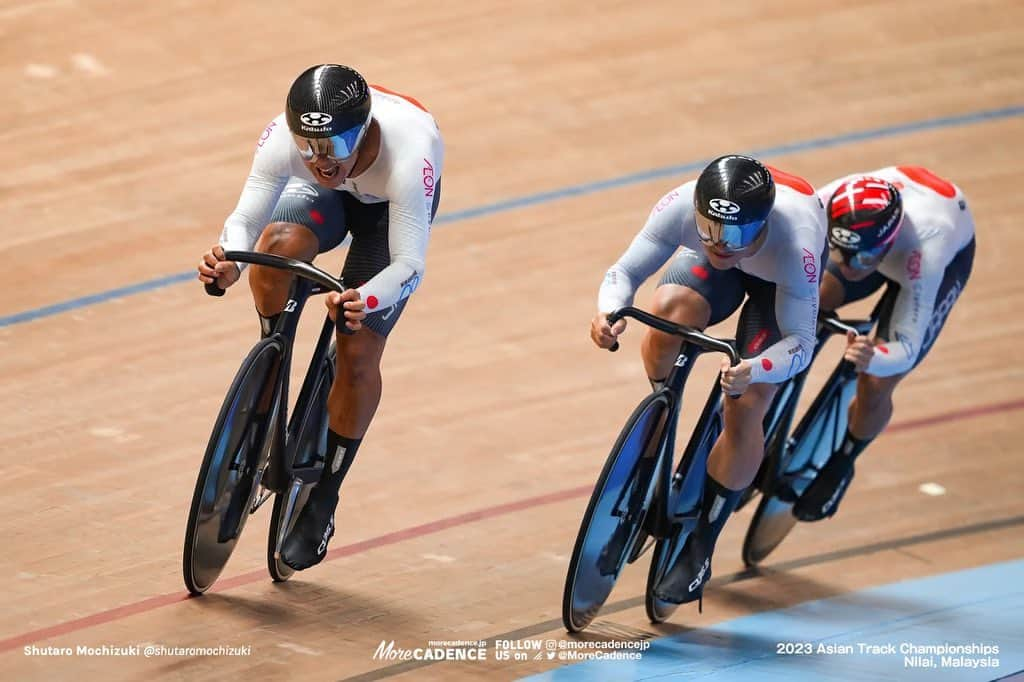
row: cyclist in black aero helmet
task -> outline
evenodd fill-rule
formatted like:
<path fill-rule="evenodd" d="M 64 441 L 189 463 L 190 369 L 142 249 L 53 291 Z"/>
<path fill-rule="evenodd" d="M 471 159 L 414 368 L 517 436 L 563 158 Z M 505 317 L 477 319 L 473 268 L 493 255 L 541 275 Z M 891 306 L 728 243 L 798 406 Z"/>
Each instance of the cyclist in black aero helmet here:
<path fill-rule="evenodd" d="M 678 558 L 655 589 L 658 598 L 679 604 L 700 599 L 711 574 L 711 558 L 717 538 L 742 493 L 754 478 L 763 457 L 763 418 L 778 385 L 808 365 L 814 344 L 818 302 L 818 277 L 825 248 L 825 215 L 811 185 L 799 178 L 771 168 L 748 156 L 728 155 L 713 160 L 696 179 L 671 190 L 656 203 L 639 235 L 607 273 L 598 295 L 598 312 L 591 324 L 591 337 L 600 348 L 610 348 L 626 327 L 625 319 L 610 327 L 607 314 L 631 303 L 638 287 L 676 253 L 660 282 L 650 306 L 653 314 L 700 329 L 719 323 L 742 306 L 735 338 L 743 361 L 734 368 L 724 359 L 721 369 L 723 391 L 740 397 L 724 402 L 724 429 L 709 455 L 699 520 Z M 680 351 L 679 338 L 649 328 L 640 350 L 649 381 L 657 387 L 666 379 Z"/>
<path fill-rule="evenodd" d="M 351 242 L 341 275 L 349 289 L 343 294 L 327 294 L 327 305 L 337 324 L 337 372 L 328 403 L 329 423 L 325 468 L 282 548 L 282 560 L 297 571 L 321 562 L 334 529 L 333 517 L 340 487 L 379 403 L 382 383 L 380 365 L 386 339 L 422 279 L 431 224 L 438 205 L 445 147 L 434 119 L 419 101 L 377 86 L 370 86 L 355 69 L 337 64 L 321 64 L 303 71 L 288 90 L 285 112 L 270 121 L 257 142 L 254 161 L 237 206 L 225 222 L 219 243 L 204 254 L 198 268 L 200 280 L 226 289 L 239 279 L 240 267 L 225 260 L 224 250 L 255 250 L 307 261 L 341 244 L 348 234 Z M 285 305 L 291 276 L 278 270 L 253 266 L 249 280 L 264 336 L 270 333 Z"/>
<path fill-rule="evenodd" d="M 712 249 L 717 251 L 724 258 L 740 252 L 751 245 L 764 234 L 766 221 L 775 201 L 775 183 L 768 169 L 756 160 L 742 156 L 725 156 L 715 161 L 701 173 L 694 188 L 694 201 L 698 234 L 702 242 L 714 245 Z"/>
<path fill-rule="evenodd" d="M 342 169 L 346 176 L 351 170 L 355 155 L 369 127 L 371 118 L 371 101 L 369 87 L 363 77 L 351 68 L 339 65 L 328 64 L 310 68 L 300 75 L 289 90 L 286 103 L 286 120 L 300 154 L 308 162 L 319 155 L 330 162 L 316 169 L 326 179 L 334 178 Z"/>

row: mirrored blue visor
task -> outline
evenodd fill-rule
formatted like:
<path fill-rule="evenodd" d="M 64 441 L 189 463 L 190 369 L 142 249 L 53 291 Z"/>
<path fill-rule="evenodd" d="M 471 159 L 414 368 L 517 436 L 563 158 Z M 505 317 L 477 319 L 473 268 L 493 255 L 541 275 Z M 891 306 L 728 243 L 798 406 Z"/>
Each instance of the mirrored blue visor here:
<path fill-rule="evenodd" d="M 312 138 L 301 136 L 293 133 L 293 138 L 300 154 L 304 160 L 311 161 L 318 156 L 322 156 L 334 162 L 344 161 L 352 157 L 358 149 L 369 126 L 369 118 L 363 124 L 350 128 L 330 137 Z"/>
<path fill-rule="evenodd" d="M 876 267 L 887 254 L 893 244 L 902 224 L 902 215 L 900 221 L 884 241 L 870 248 L 864 248 L 862 238 L 854 231 L 838 226 L 829 227 L 828 242 L 831 253 L 830 258 L 837 263 L 843 263 L 852 268 L 859 270 L 868 270 Z"/>
<path fill-rule="evenodd" d="M 725 223 L 710 219 L 696 211 L 697 234 L 701 242 L 709 246 L 715 246 L 731 251 L 740 251 L 748 247 L 758 238 L 765 224 L 765 220 L 761 220 L 744 223 Z"/>
<path fill-rule="evenodd" d="M 871 249 L 856 250 L 839 247 L 830 241 L 832 260 L 838 263 L 843 263 L 852 268 L 859 270 L 868 270 L 877 266 L 888 252 L 893 241 L 886 241 Z"/>

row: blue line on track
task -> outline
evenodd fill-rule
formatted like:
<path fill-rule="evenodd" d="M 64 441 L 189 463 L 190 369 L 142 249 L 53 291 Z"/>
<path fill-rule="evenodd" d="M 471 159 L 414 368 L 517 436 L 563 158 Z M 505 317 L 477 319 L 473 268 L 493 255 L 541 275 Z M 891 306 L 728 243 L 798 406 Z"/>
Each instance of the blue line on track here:
<path fill-rule="evenodd" d="M 192 280 L 196 277 L 195 270 L 157 278 L 130 285 L 73 299 L 59 303 L 25 311 L 0 318 L 0 328 L 30 321 L 55 315 L 65 312 L 141 293 L 166 287 L 170 285 Z"/>
<path fill-rule="evenodd" d="M 526 678 L 530 682 L 579 682 L 593 680 L 652 680 L 699 679 L 711 682 L 745 682 L 749 680 L 784 680 L 788 682 L 815 682 L 819 680 L 949 680 L 953 682 L 987 681 L 1015 674 L 1024 664 L 1024 636 L 1020 614 L 1024 606 L 1024 559 L 895 583 L 747 616 L 651 641 L 648 649 L 638 655 L 637 649 L 610 650 L 614 658 L 577 663 Z M 681 608 L 675 620 L 682 622 L 698 619 L 692 606 Z M 570 660 L 566 649 L 561 660 Z"/>
<path fill-rule="evenodd" d="M 932 130 L 958 127 L 991 121 L 1024 116 L 1024 106 L 1012 106 L 1003 108 L 932 119 L 807 140 L 747 151 L 752 156 L 764 158 L 847 145 L 854 143 Z M 657 168 L 599 181 L 568 186 L 558 189 L 501 201 L 438 216 L 434 225 L 448 224 L 510 211 L 572 197 L 587 195 L 666 177 L 700 170 L 710 159 L 701 160 Z M 188 271 L 73 299 L 55 304 L 0 317 L 0 328 L 48 317 L 69 311 L 190 280 L 195 277 L 194 271 Z"/>

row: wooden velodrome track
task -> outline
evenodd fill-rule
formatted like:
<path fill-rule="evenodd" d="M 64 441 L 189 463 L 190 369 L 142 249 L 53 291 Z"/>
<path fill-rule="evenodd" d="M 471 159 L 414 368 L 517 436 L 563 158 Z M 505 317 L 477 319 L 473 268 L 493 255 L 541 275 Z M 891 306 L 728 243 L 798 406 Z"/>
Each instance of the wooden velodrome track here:
<path fill-rule="evenodd" d="M 2 679 L 337 679 L 373 671 L 408 679 L 513 678 L 552 667 L 548 662 L 400 666 L 371 658 L 382 639 L 411 649 L 438 640 L 565 636 L 558 621 L 566 563 L 590 489 L 621 422 L 646 389 L 634 327 L 616 356 L 593 349 L 587 333 L 600 279 L 665 190 L 693 176 L 699 161 L 730 151 L 767 150 L 764 159 L 819 184 L 841 174 L 897 163 L 924 164 L 965 188 L 979 227 L 974 277 L 929 359 L 899 391 L 893 427 L 866 454 L 841 515 L 826 523 L 798 527 L 761 574 L 741 574 L 740 545 L 751 511 L 740 512 L 723 534 L 703 616 L 684 606 L 666 626 L 651 626 L 638 606 L 647 564 L 627 571 L 590 636 L 651 637 L 874 585 L 1021 557 L 1024 471 L 1020 463 L 1022 279 L 1013 275 L 1020 249 L 1024 5 L 1012 2 L 728 3 L 714 10 L 675 2 L 288 3 L 7 0 L 0 4 L 3 178 L 0 182 L 6 274 L 0 293 L 0 414 L 3 607 L 0 611 Z M 353 64 L 373 81 L 418 97 L 436 114 L 448 145 L 441 218 L 433 234 L 426 278 L 388 344 L 383 403 L 345 488 L 330 561 L 279 586 L 263 570 L 267 512 L 252 520 L 215 593 L 186 600 L 179 575 L 182 535 L 198 464 L 220 399 L 258 329 L 245 283 L 224 299 L 209 299 L 185 274 L 215 239 L 248 171 L 254 143 L 298 71 L 322 60 Z M 23 647 L 144 644 L 179 646 L 251 645 L 245 656 L 29 657 Z M 691 422 L 712 375 L 707 359 L 692 376 L 685 420 Z M 941 497 L 918 492 L 927 481 L 946 487 Z M 58 311 L 47 306 L 101 294 Z M 340 253 L 319 262 L 336 270 Z M 813 372 L 822 379 L 834 353 Z"/>

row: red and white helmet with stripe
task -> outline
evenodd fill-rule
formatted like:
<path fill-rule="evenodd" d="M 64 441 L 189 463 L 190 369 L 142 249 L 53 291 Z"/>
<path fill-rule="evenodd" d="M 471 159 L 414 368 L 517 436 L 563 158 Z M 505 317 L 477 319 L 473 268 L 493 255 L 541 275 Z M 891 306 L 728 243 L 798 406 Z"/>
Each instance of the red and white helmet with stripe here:
<path fill-rule="evenodd" d="M 871 258 L 886 252 L 895 239 L 902 223 L 903 209 L 900 192 L 894 185 L 884 179 L 868 176 L 859 176 L 844 182 L 835 190 L 827 205 L 828 225 L 828 239 L 830 247 L 852 255 L 858 253 Z"/>

